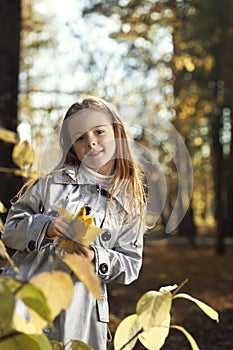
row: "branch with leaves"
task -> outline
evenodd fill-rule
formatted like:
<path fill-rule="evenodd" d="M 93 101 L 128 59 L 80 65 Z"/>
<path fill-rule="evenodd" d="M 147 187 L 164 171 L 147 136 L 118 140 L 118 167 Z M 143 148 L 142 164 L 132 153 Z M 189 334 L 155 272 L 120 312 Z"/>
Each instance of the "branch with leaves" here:
<path fill-rule="evenodd" d="M 209 306 L 201 301 L 185 293 L 177 293 L 186 281 L 180 286 L 175 285 L 163 287 L 156 291 L 152 290 L 145 293 L 138 301 L 136 307 L 136 313 L 129 316 L 122 320 L 116 331 L 114 339 L 114 350 L 132 350 L 138 339 L 146 349 L 159 350 L 163 346 L 171 328 L 174 328 L 180 331 L 185 335 L 191 346 L 192 350 L 200 350 L 196 342 L 189 332 L 182 327 L 177 325 L 170 325 L 171 316 L 170 314 L 172 305 L 172 301 L 178 298 L 184 298 L 193 302 L 208 316 L 217 322 L 219 322 L 219 317 L 217 312 Z"/>

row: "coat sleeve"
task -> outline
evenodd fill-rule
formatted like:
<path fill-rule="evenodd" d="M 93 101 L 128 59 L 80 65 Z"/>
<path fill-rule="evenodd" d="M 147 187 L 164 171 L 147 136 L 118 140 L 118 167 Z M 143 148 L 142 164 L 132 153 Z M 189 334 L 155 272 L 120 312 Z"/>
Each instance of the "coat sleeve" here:
<path fill-rule="evenodd" d="M 107 283 L 113 281 L 123 284 L 129 284 L 138 278 L 139 272 L 141 268 L 142 263 L 143 243 L 143 234 L 144 228 L 139 218 L 135 218 L 134 220 L 130 220 L 130 223 L 123 225 L 120 233 L 112 249 L 108 249 L 101 246 L 92 246 L 95 251 L 95 257 L 96 271 L 101 280 Z"/>
<path fill-rule="evenodd" d="M 41 187 L 43 180 L 36 183 L 28 192 L 15 203 L 12 206 L 9 211 L 7 216 L 3 234 L 2 239 L 6 246 L 16 250 L 39 251 L 46 232 L 47 227 L 50 221 L 50 216 L 44 215 L 42 212 L 43 204 Z"/>

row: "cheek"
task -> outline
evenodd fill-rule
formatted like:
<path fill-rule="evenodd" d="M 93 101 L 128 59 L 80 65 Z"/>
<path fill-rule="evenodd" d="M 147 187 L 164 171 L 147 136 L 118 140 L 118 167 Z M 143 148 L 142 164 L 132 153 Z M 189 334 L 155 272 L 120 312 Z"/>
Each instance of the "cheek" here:
<path fill-rule="evenodd" d="M 79 160 L 82 160 L 84 156 L 84 153 L 82 147 L 78 146 L 74 144 L 73 147 L 75 153 Z"/>
<path fill-rule="evenodd" d="M 104 143 L 105 149 L 108 153 L 110 153 L 114 154 L 116 149 L 116 143 L 114 139 L 113 140 L 109 140 Z"/>

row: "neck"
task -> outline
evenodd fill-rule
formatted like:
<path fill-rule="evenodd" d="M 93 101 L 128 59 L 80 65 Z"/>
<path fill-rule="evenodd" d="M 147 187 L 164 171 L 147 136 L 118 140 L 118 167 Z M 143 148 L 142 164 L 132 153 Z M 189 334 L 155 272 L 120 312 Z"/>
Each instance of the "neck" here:
<path fill-rule="evenodd" d="M 102 175 L 106 176 L 110 176 L 114 174 L 115 166 L 115 160 L 110 160 L 109 162 L 102 167 L 98 169 L 92 169 Z"/>

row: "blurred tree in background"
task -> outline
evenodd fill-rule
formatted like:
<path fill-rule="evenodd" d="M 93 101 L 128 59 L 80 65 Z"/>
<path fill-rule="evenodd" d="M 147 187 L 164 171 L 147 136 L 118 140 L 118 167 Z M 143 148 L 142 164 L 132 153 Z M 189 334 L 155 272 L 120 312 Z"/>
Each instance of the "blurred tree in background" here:
<path fill-rule="evenodd" d="M 192 202 L 184 218 L 179 225 L 179 234 L 188 236 L 193 244 L 196 232 L 201 235 L 216 232 L 216 251 L 221 254 L 224 250 L 224 238 L 232 235 L 232 197 L 233 187 L 231 179 L 233 171 L 232 140 L 232 69 L 233 54 L 231 48 L 233 29 L 232 17 L 233 9 L 232 0 L 224 0 L 220 3 L 216 0 L 160 0 L 154 1 L 122 0 L 96 1 L 88 0 L 67 2 L 66 6 L 72 6 L 72 14 L 69 18 L 64 6 L 59 19 L 58 12 L 59 2 L 41 0 L 37 1 L 21 0 L 22 22 L 18 106 L 18 130 L 21 138 L 27 137 L 36 151 L 35 167 L 38 165 L 42 146 L 47 138 L 53 133 L 60 121 L 63 113 L 74 100 L 86 94 L 95 94 L 113 102 L 121 102 L 144 106 L 144 113 L 125 115 L 125 122 L 139 125 L 137 132 L 132 134 L 135 140 L 151 150 L 154 156 L 163 167 L 168 191 L 160 222 L 165 227 L 176 201 L 179 182 L 177 171 L 178 163 L 184 185 L 182 194 L 178 199 L 180 208 L 187 203 L 186 190 L 190 190 L 190 179 L 181 154 L 177 151 L 179 147 L 164 128 L 162 133 L 160 126 L 167 121 L 173 124 L 186 144 L 192 161 L 194 176 L 194 184 Z M 14 88 L 10 89 L 11 93 L 15 90 L 15 97 L 10 96 L 11 106 L 15 106 L 14 112 L 1 112 L 1 122 L 7 118 L 4 127 L 16 131 L 16 117 L 17 73 L 13 73 L 10 78 L 16 77 Z M 7 90 L 1 81 L 1 106 L 8 106 L 3 97 Z M 14 38 L 18 43 L 20 29 L 14 20 L 15 30 Z M 5 75 L 8 62 L 1 60 L 1 69 Z M 5 12 L 4 29 L 6 33 L 13 18 L 7 22 Z M 174 148 L 174 154 L 169 153 L 164 144 Z M 14 57 L 16 68 L 18 60 L 16 44 Z M 158 191 L 156 195 L 159 199 L 162 194 Z M 5 7 L 9 2 L 1 0 Z M 2 52 L 6 53 L 5 48 L 2 44 Z M 8 151 L 7 160 L 11 159 Z M 8 147 L 5 142 L 2 147 Z M 8 164 L 3 167 L 13 167 Z"/>
<path fill-rule="evenodd" d="M 9 201 L 19 189 L 22 184 L 22 178 L 14 175 L 14 170 L 15 166 L 12 160 L 12 152 L 13 148 L 12 144 L 16 143 L 18 139 L 16 131 L 17 131 L 17 104 L 18 86 L 19 64 L 20 31 L 21 27 L 20 4 L 20 0 L 13 1 L 1 0 L 0 4 L 0 74 L 1 78 L 0 83 L 0 170 L 0 199 L 8 209 L 10 205 Z"/>

